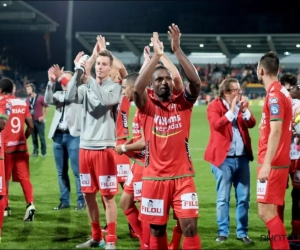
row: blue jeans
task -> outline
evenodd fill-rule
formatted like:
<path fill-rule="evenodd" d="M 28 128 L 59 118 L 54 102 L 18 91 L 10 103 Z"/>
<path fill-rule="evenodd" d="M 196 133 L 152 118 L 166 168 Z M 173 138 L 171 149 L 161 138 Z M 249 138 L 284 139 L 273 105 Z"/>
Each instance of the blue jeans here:
<path fill-rule="evenodd" d="M 70 180 L 68 174 L 68 159 L 70 159 L 71 165 L 75 180 L 77 197 L 77 204 L 83 204 L 85 203 L 81 189 L 80 185 L 79 162 L 79 143 L 80 137 L 74 137 L 69 134 L 63 134 L 55 133 L 53 140 L 53 149 L 58 175 L 58 180 L 60 191 L 60 202 L 63 204 L 70 205 L 70 191 L 71 189 L 70 184 Z"/>
<path fill-rule="evenodd" d="M 42 155 L 46 155 L 46 148 L 45 131 L 45 123 L 43 122 L 39 122 L 38 120 L 34 120 L 34 128 L 33 132 L 31 136 L 32 136 L 33 148 L 33 153 L 39 154 L 38 136 L 39 136 L 41 145 L 41 151 Z"/>
<path fill-rule="evenodd" d="M 211 165 L 212 172 L 216 180 L 217 202 L 216 206 L 217 212 L 218 236 L 223 236 L 228 237 L 229 233 L 229 223 L 230 225 L 229 210 L 230 196 L 232 183 L 235 189 L 236 207 L 236 222 L 237 226 L 236 233 L 238 238 L 242 238 L 248 235 L 248 215 L 250 199 L 250 172 L 249 161 L 246 156 L 235 158 L 226 158 L 225 160 L 219 168 L 213 165 Z"/>

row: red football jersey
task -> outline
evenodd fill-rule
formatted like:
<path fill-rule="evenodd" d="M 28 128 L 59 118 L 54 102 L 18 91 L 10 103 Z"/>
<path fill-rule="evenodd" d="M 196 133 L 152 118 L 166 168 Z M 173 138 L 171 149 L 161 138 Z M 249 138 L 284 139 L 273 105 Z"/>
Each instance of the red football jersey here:
<path fill-rule="evenodd" d="M 148 90 L 148 99 L 145 105 L 139 109 L 140 113 L 141 125 L 144 130 L 145 141 L 146 145 L 145 167 L 143 179 L 172 179 L 190 176 L 194 176 L 194 169 L 190 155 L 188 141 L 190 133 L 190 121 L 194 102 L 188 101 L 185 96 L 184 92 L 182 92 L 178 95 L 173 95 L 169 102 L 161 102 L 156 98 L 154 93 L 152 90 Z"/>
<path fill-rule="evenodd" d="M 130 104 L 129 100 L 125 97 L 123 97 L 121 101 L 117 117 L 116 126 L 116 130 L 117 140 L 121 140 L 122 144 L 124 143 L 129 136 L 128 121 L 129 114 Z M 121 143 L 116 143 L 119 144 Z"/>
<path fill-rule="evenodd" d="M 288 166 L 290 163 L 290 146 L 292 135 L 291 122 L 292 124 L 292 101 L 288 91 L 280 84 L 280 82 L 276 81 L 268 89 L 262 112 L 262 125 L 260 129 L 260 135 L 258 149 L 258 163 L 263 164 L 265 156 L 267 149 L 268 140 L 270 132 L 270 122 L 278 120 L 282 120 L 282 132 L 279 144 L 275 155 L 272 161 L 271 166 Z"/>
<path fill-rule="evenodd" d="M 25 123 L 25 119 L 32 119 L 32 117 L 28 106 L 25 101 L 18 98 L 14 96 L 6 96 L 11 105 L 11 115 L 10 115 L 4 130 L 2 132 L 2 136 L 5 153 L 20 152 L 27 152 L 27 143 L 25 135 L 24 127 Z"/>
<path fill-rule="evenodd" d="M 141 128 L 140 120 L 139 115 L 140 117 L 139 110 L 137 109 L 133 119 L 132 128 L 132 136 L 133 136 L 129 143 L 133 143 L 137 141 L 141 138 L 142 126 Z M 141 150 L 143 151 L 129 151 L 124 153 L 129 157 L 135 162 L 142 166 L 144 166 L 145 162 L 145 150 Z"/>

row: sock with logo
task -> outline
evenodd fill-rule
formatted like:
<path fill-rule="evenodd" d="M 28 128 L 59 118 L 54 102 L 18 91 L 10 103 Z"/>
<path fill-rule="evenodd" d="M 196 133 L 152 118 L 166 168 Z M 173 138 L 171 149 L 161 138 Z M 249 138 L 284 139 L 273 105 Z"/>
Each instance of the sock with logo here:
<path fill-rule="evenodd" d="M 33 190 L 31 182 L 28 180 L 20 180 L 21 187 L 22 187 L 25 198 L 27 204 L 32 203 L 33 203 Z"/>
<path fill-rule="evenodd" d="M 150 248 L 151 250 L 158 249 L 168 249 L 168 245 L 167 234 L 163 234 L 165 235 L 161 237 L 154 237 L 151 233 L 150 240 Z"/>
<path fill-rule="evenodd" d="M 270 243 L 273 250 L 289 249 L 289 244 L 286 235 L 286 230 L 283 223 L 279 217 L 280 216 L 276 216 L 274 217 L 265 223 L 270 233 L 269 238 L 270 236 Z"/>
<path fill-rule="evenodd" d="M 135 205 L 133 207 L 128 209 L 124 211 L 124 215 L 125 215 L 129 223 L 133 229 L 136 234 L 138 235 L 142 245 L 142 232 L 141 223 L 139 219 L 138 220 L 139 214 L 139 212 Z"/>
<path fill-rule="evenodd" d="M 91 222 L 92 230 L 92 239 L 93 239 L 98 242 L 100 242 L 102 239 L 102 232 L 100 227 L 100 223 L 98 222 Z"/>
<path fill-rule="evenodd" d="M 175 249 L 179 249 L 180 245 L 180 243 L 182 235 L 182 231 L 178 221 L 177 222 L 177 226 L 176 224 L 174 228 L 173 229 L 173 233 L 171 243 L 169 245 L 169 250 L 170 248 Z"/>
<path fill-rule="evenodd" d="M 190 237 L 184 237 L 182 249 L 201 249 L 201 243 L 199 235 L 197 233 L 197 235 Z"/>
<path fill-rule="evenodd" d="M 282 204 L 284 205 L 276 205 L 277 214 L 283 223 L 284 221 L 284 215 L 285 203 Z"/>
<path fill-rule="evenodd" d="M 142 222 L 142 228 L 143 242 L 142 249 L 149 249 L 150 245 L 150 237 L 151 233 L 150 224 L 145 222 Z"/>
<path fill-rule="evenodd" d="M 116 222 L 109 222 L 111 223 L 107 223 L 107 229 L 106 242 L 109 243 L 109 242 L 112 243 L 116 244 L 117 239 L 116 232 Z"/>

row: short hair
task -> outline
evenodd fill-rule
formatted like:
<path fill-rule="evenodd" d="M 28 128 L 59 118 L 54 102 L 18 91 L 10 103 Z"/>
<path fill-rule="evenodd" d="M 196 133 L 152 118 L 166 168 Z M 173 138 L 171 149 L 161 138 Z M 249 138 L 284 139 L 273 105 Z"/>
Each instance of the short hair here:
<path fill-rule="evenodd" d="M 230 83 L 235 82 L 233 83 L 238 83 L 238 80 L 235 78 L 227 78 L 223 80 L 219 87 L 219 97 L 222 98 L 224 97 L 224 93 L 230 91 Z"/>
<path fill-rule="evenodd" d="M 163 66 L 165 65 L 161 62 L 161 61 L 158 61 L 157 65 L 160 65 L 156 67 Z"/>
<path fill-rule="evenodd" d="M 154 71 L 154 72 L 158 70 L 165 70 L 169 71 L 168 68 L 167 69 L 164 65 L 160 65 L 156 67 Z"/>
<path fill-rule="evenodd" d="M 0 89 L 2 90 L 2 94 L 3 93 L 11 94 L 13 92 L 13 88 L 14 84 L 12 80 L 8 78 L 5 78 L 1 80 L 0 83 Z"/>
<path fill-rule="evenodd" d="M 136 80 L 139 75 L 140 74 L 136 72 L 132 72 L 134 73 L 131 73 L 125 76 L 123 79 L 124 80 L 126 79 L 127 80 L 126 83 L 129 84 L 134 84 Z"/>
<path fill-rule="evenodd" d="M 276 76 L 278 75 L 279 67 L 279 59 L 276 53 L 271 51 L 262 56 L 260 60 L 259 66 L 263 67 L 267 75 L 271 75 Z"/>
<path fill-rule="evenodd" d="M 111 65 L 113 65 L 113 60 L 114 60 L 112 55 L 110 51 L 106 50 L 103 50 L 98 53 L 98 58 L 99 56 L 108 57 L 110 60 Z"/>
<path fill-rule="evenodd" d="M 287 72 L 289 73 L 285 73 L 280 77 L 280 81 L 282 85 L 285 85 L 287 83 L 291 85 L 292 86 L 298 85 L 297 84 L 297 78 L 294 74 Z"/>
<path fill-rule="evenodd" d="M 37 91 L 36 90 L 35 85 L 33 83 L 29 83 L 27 84 L 26 84 L 25 88 L 31 87 L 33 92 Z"/>

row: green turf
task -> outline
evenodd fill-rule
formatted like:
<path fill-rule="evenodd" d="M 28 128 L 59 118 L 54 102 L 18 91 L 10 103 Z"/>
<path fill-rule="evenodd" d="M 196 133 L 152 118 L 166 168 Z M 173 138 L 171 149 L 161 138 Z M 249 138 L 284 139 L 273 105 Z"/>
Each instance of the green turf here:
<path fill-rule="evenodd" d="M 53 207 L 57 206 L 59 202 L 59 195 L 57 177 L 52 148 L 52 141 L 47 139 L 48 154 L 46 158 L 39 157 L 30 159 L 31 180 L 33 184 L 36 209 L 36 216 L 34 222 L 23 223 L 22 219 L 25 211 L 25 203 L 21 187 L 18 183 L 10 183 L 10 204 L 12 211 L 12 216 L 5 218 L 3 229 L 2 241 L 0 249 L 70 249 L 75 248 L 76 244 L 84 242 L 90 233 L 90 228 L 87 216 L 85 211 L 75 211 L 76 199 L 74 191 L 74 180 L 70 171 L 72 188 L 71 209 L 62 211 L 52 211 Z M 208 163 L 203 160 L 203 154 L 206 147 L 209 135 L 209 130 L 206 117 L 206 106 L 194 107 L 192 122 L 190 145 L 192 157 L 196 171 L 195 181 L 197 186 L 200 216 L 198 222 L 198 230 L 200 234 L 203 248 L 206 249 L 240 249 L 245 247 L 242 243 L 236 240 L 235 229 L 236 224 L 235 219 L 235 200 L 232 192 L 232 196 L 230 213 L 231 217 L 230 236 L 228 241 L 220 244 L 214 242 L 217 235 L 217 230 L 215 206 L 216 201 L 215 182 Z M 269 249 L 269 244 L 260 240 L 260 235 L 265 235 L 267 231 L 264 225 L 257 216 L 256 191 L 256 160 L 251 165 L 251 201 L 249 215 L 249 236 L 255 241 L 255 245 L 247 248 L 251 249 Z M 118 215 L 118 223 L 117 234 L 119 239 L 117 243 L 119 249 L 138 249 L 138 240 L 129 239 L 127 221 L 119 208 Z M 290 232 L 290 214 L 291 209 L 290 190 L 288 190 L 286 197 L 286 208 L 285 216 L 287 231 Z M 252 143 L 255 157 L 257 153 L 258 130 L 257 126 L 251 130 Z M 258 123 L 260 119 L 261 107 L 252 107 L 253 111 Z M 47 120 L 46 133 L 47 135 L 54 110 L 53 107 L 49 113 Z M 170 240 L 171 232 L 171 227 L 175 224 L 171 218 L 168 228 L 168 235 Z M 102 207 L 100 204 L 102 226 L 105 219 Z M 132 107 L 130 120 L 131 122 L 135 108 Z M 32 147 L 31 139 L 29 139 L 29 147 L 31 153 Z M 119 194 L 116 199 L 119 201 Z"/>

